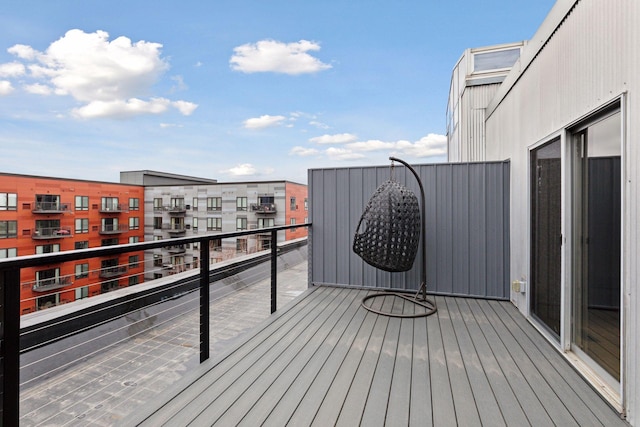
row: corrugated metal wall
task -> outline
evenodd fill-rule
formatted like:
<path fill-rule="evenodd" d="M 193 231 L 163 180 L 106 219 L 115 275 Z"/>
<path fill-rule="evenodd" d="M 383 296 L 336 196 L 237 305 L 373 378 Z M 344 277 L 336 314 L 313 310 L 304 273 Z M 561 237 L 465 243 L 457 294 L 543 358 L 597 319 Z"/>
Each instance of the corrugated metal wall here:
<path fill-rule="evenodd" d="M 310 243 L 311 283 L 347 286 L 415 290 L 420 286 L 420 259 L 426 260 L 428 290 L 435 293 L 509 299 L 509 162 L 492 162 L 487 163 L 435 164 L 414 166 L 424 185 L 426 204 L 426 257 L 419 253 L 412 269 L 404 273 L 391 273 L 382 271 L 368 265 L 352 251 L 353 237 L 365 206 L 377 187 L 390 177 L 390 167 L 374 167 L 327 169 L 309 170 L 310 219 L 312 223 Z M 405 185 L 419 197 L 419 187 L 412 173 L 401 165 L 396 165 L 394 174 L 397 181 Z"/>
<path fill-rule="evenodd" d="M 519 72 L 509 76 L 487 110 L 486 134 L 487 138 L 487 159 L 510 159 L 513 173 L 511 177 L 511 270 L 514 278 L 527 277 L 529 269 L 528 168 L 529 150 L 532 146 L 560 136 L 566 145 L 564 130 L 616 99 L 621 99 L 623 127 L 622 167 L 623 223 L 622 242 L 623 308 L 622 328 L 623 386 L 623 402 L 626 406 L 628 419 L 632 425 L 640 425 L 640 364 L 637 359 L 640 348 L 640 283 L 639 276 L 640 244 L 640 190 L 640 147 L 636 133 L 640 132 L 640 78 L 640 2 L 633 0 L 559 0 L 523 55 Z M 571 215 L 563 217 L 563 233 L 571 233 Z M 523 294 L 516 297 L 516 303 L 527 313 L 526 301 Z M 570 245 L 565 245 L 565 266 L 570 269 Z M 570 282 L 564 285 L 570 289 Z"/>

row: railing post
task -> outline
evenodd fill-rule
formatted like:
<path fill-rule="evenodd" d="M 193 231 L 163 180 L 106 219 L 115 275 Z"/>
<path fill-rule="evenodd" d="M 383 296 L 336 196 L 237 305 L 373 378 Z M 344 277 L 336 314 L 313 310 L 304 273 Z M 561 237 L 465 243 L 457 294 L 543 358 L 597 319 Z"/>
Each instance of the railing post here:
<path fill-rule="evenodd" d="M 2 384 L 1 415 L 1 425 L 8 426 L 19 426 L 19 373 L 20 369 L 19 352 L 20 317 L 20 269 L 11 269 L 0 271 L 0 361 L 0 384 Z"/>
<path fill-rule="evenodd" d="M 277 231 L 272 229 L 271 234 L 271 313 L 273 314 L 277 309 Z"/>
<path fill-rule="evenodd" d="M 209 288 L 210 259 L 209 240 L 200 241 L 200 284 L 199 288 L 200 294 L 200 363 L 202 363 L 209 358 L 210 338 Z"/>

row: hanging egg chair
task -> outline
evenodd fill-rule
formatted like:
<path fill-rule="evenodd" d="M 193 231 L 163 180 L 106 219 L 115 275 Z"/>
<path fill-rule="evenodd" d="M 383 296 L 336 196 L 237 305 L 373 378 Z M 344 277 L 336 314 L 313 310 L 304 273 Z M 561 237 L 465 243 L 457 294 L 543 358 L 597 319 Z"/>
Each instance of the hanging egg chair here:
<path fill-rule="evenodd" d="M 425 221 L 424 207 L 425 203 L 424 190 L 419 177 L 413 168 L 402 160 L 391 157 L 391 179 L 385 182 L 378 187 L 366 205 L 356 229 L 353 244 L 353 251 L 369 265 L 388 272 L 403 272 L 412 269 L 418 250 L 418 245 L 422 240 L 422 255 L 424 259 L 426 250 L 424 225 Z M 434 301 L 426 297 L 426 273 L 423 258 L 420 262 L 422 282 L 417 293 L 413 297 L 397 292 L 380 292 L 369 295 L 362 300 L 362 305 L 365 309 L 378 314 L 395 317 L 423 317 L 435 313 L 437 309 Z M 391 296 L 401 298 L 424 307 L 424 311 L 418 310 L 414 313 L 407 314 L 381 311 L 373 308 L 365 302 L 381 296 Z M 422 200 L 422 210 L 414 193 L 393 179 L 394 161 L 400 162 L 410 170 L 418 181 Z"/>

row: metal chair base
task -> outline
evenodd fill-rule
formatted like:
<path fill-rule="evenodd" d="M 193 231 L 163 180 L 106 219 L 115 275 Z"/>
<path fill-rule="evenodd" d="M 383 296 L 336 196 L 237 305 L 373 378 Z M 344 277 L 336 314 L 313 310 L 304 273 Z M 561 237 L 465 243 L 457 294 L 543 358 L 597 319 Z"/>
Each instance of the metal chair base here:
<path fill-rule="evenodd" d="M 361 304 L 363 308 L 373 313 L 390 317 L 403 318 L 412 318 L 425 317 L 433 314 L 438 310 L 435 301 L 426 297 L 426 285 L 423 283 L 417 293 L 412 297 L 405 294 L 394 292 L 380 292 L 369 295 L 363 298 Z M 405 314 L 386 312 L 372 308 L 371 306 L 366 304 L 367 301 L 381 296 L 392 296 L 400 298 L 420 306 L 426 309 L 424 313 Z"/>

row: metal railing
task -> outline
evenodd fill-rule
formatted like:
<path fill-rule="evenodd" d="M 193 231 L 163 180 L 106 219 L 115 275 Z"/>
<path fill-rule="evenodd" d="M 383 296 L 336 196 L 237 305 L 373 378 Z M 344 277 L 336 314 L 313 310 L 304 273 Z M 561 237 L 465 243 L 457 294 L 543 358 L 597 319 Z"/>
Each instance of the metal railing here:
<path fill-rule="evenodd" d="M 20 275 L 21 269 L 74 261 L 97 257 L 104 257 L 166 247 L 167 241 L 146 242 L 26 256 L 4 259 L 0 259 L 0 356 L 1 412 L 0 425 L 19 425 L 20 378 Z M 276 242 L 278 231 L 301 227 L 308 227 L 312 224 L 308 224 L 277 226 L 266 229 L 248 230 L 171 239 L 171 244 L 178 245 L 198 243 L 200 248 L 199 283 L 199 306 L 200 364 L 210 357 L 210 326 L 209 286 L 211 282 L 210 259 L 210 241 L 220 239 L 254 235 L 261 233 L 271 233 L 272 242 Z M 278 246 L 273 244 L 270 252 L 271 274 L 271 314 L 277 310 L 277 264 Z"/>

